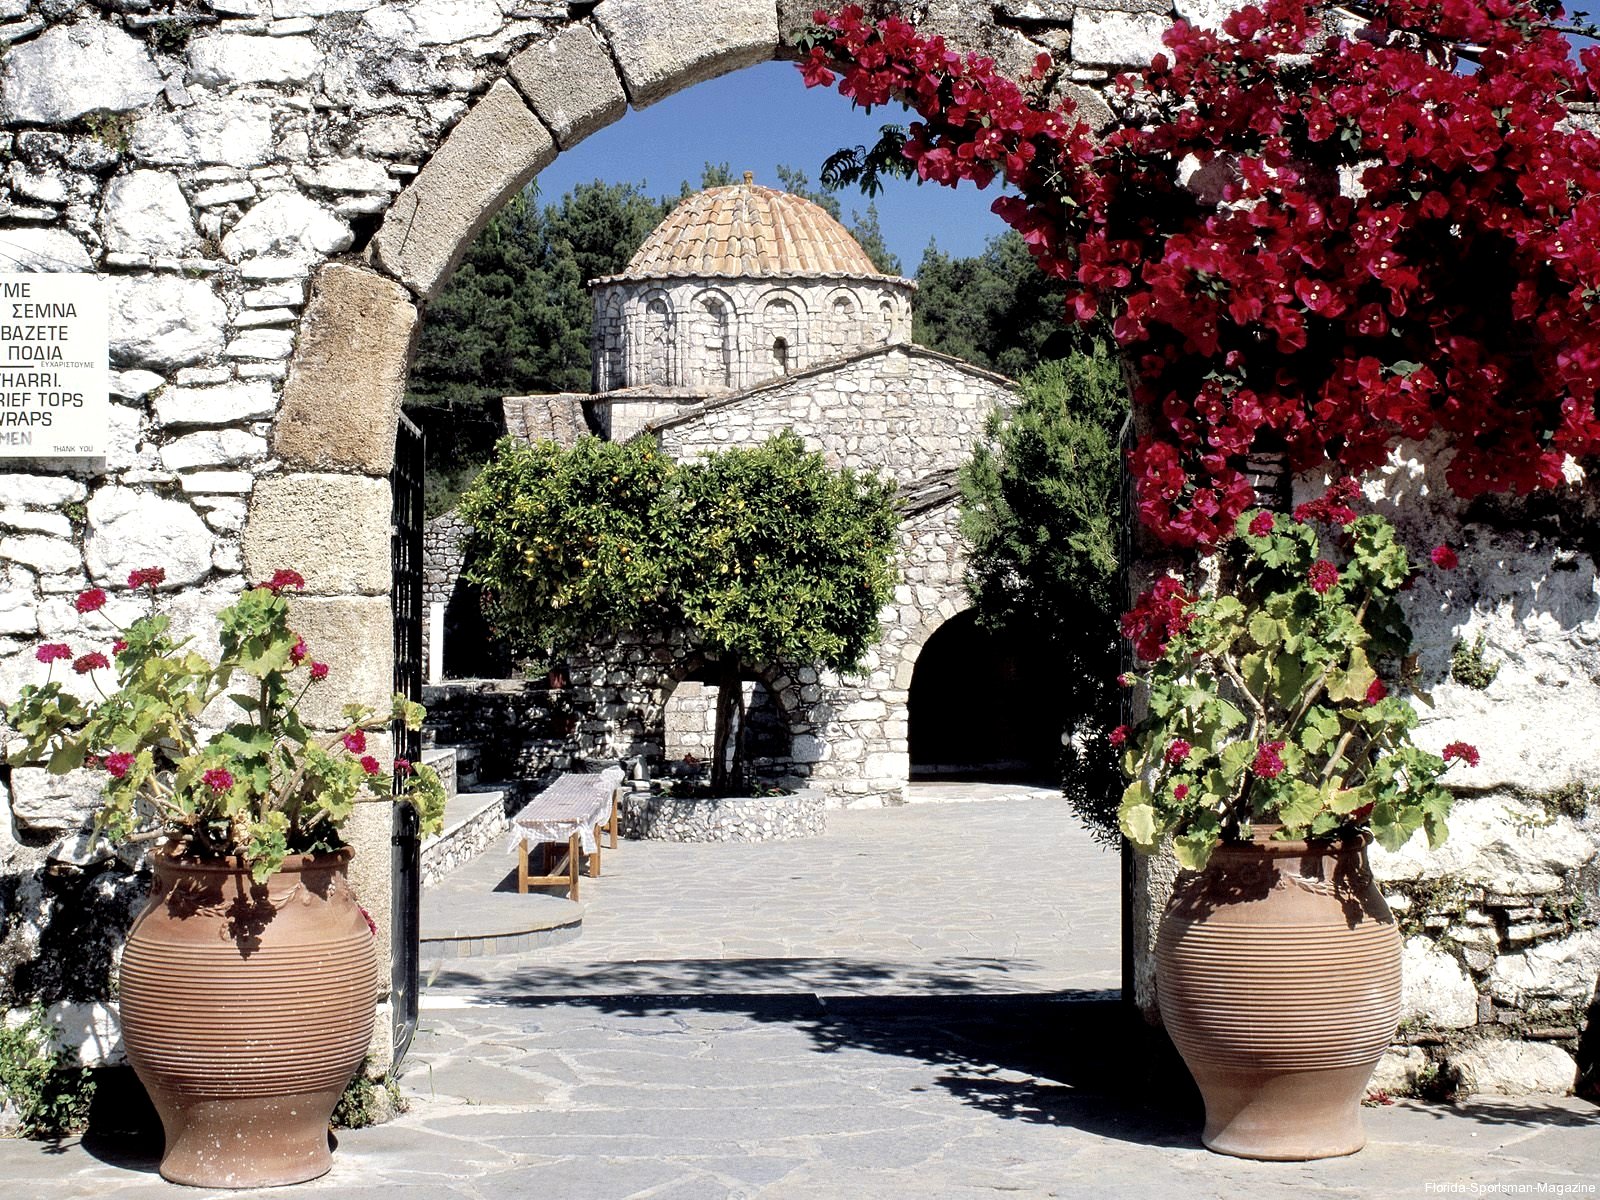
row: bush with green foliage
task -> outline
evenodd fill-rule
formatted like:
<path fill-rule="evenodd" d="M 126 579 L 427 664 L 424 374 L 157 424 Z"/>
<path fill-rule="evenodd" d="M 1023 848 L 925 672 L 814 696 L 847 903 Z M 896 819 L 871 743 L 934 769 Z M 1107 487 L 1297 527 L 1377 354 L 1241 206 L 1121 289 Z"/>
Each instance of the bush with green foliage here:
<path fill-rule="evenodd" d="M 755 448 L 732 449 L 677 465 L 646 441 L 617 444 L 584 438 L 573 450 L 506 439 L 463 499 L 460 513 L 472 528 L 467 547 L 469 578 L 483 586 L 496 626 L 531 648 L 575 647 L 620 633 L 685 629 L 719 667 L 719 701 L 712 785 L 724 793 L 742 782 L 742 744 L 728 767 L 729 739 L 742 735 L 740 680 L 749 669 L 782 662 L 814 664 L 845 672 L 857 666 L 879 633 L 878 614 L 891 595 L 898 524 L 893 485 L 856 472 L 834 470 L 788 431 Z"/>
<path fill-rule="evenodd" d="M 962 506 L 961 531 L 971 545 L 966 584 L 982 626 L 1019 635 L 1052 659 L 1052 670 L 1062 682 L 1057 716 L 1064 731 L 1063 782 L 1070 804 L 1093 832 L 1107 841 L 1116 839 L 1117 761 L 1104 736 L 1116 723 L 1121 700 L 1113 684 L 1120 653 L 1116 621 L 1122 605 L 1117 548 L 1123 487 L 1118 438 L 1130 404 L 1118 359 L 1109 345 L 1097 343 L 1090 352 L 1047 363 L 1022 378 L 1017 408 L 992 416 L 986 438 L 961 472 Z"/>
<path fill-rule="evenodd" d="M 286 591 L 305 587 L 302 575 L 287 569 L 246 590 L 217 614 L 219 652 L 214 661 L 194 649 L 195 636 L 174 633 L 172 616 L 156 608 L 157 589 L 166 581 L 164 568 L 135 569 L 126 580 L 129 593 L 146 595 L 151 609 L 123 627 L 107 614 L 109 594 L 97 586 L 79 594 L 74 607 L 85 618 L 98 614 L 111 645 L 78 653 L 67 643 L 42 643 L 34 655 L 47 669 L 45 683 L 23 685 L 14 700 L 0 703 L 4 726 L 15 733 L 4 761 L 12 767 L 42 767 L 53 775 L 90 770 L 103 780 L 94 828 L 116 842 L 165 838 L 168 853 L 214 859 L 236 855 L 259 883 L 278 870 L 287 856 L 343 847 L 342 829 L 363 797 L 401 800 L 416 807 L 424 834 L 438 831 L 446 796 L 433 768 L 399 759 L 383 764 L 368 750 L 367 735 L 400 722 L 413 731 L 422 727 L 423 707 L 397 694 L 388 712 L 348 704 L 342 711 L 345 728 L 333 734 L 311 730 L 300 716 L 301 700 L 331 674 L 292 627 Z M 56 662 L 70 663 L 74 675 L 89 676 L 97 696 L 86 701 L 54 674 Z M 233 720 L 215 729 L 213 705 L 231 701 Z"/>
<path fill-rule="evenodd" d="M 80 1131 L 86 1127 L 95 1084 L 92 1073 L 81 1066 L 72 1051 L 56 1046 L 43 1008 L 36 1003 L 19 1023 L 0 1022 L 0 1106 L 14 1110 L 19 1134 L 32 1138 L 50 1138 Z"/>
<path fill-rule="evenodd" d="M 1479 752 L 1466 742 L 1452 742 L 1437 755 L 1412 744 L 1418 711 L 1395 689 L 1411 682 L 1404 670 L 1413 639 L 1397 597 L 1414 578 L 1410 560 L 1391 523 L 1377 514 L 1357 515 L 1345 502 L 1357 493 L 1347 480 L 1325 500 L 1301 507 L 1295 519 L 1259 510 L 1239 516 L 1236 533 L 1218 553 L 1221 580 L 1214 594 L 1191 595 L 1170 575 L 1157 583 L 1123 619 L 1124 630 L 1151 666 L 1138 682 L 1148 686 L 1148 714 L 1136 728 L 1118 727 L 1110 741 L 1125 746 L 1124 769 L 1130 780 L 1119 810 L 1122 830 L 1140 851 L 1151 852 L 1168 836 L 1182 866 L 1202 870 L 1219 842 L 1248 840 L 1253 824 L 1279 825 L 1281 838 L 1337 838 L 1368 830 L 1384 848 L 1395 852 L 1421 828 L 1434 848 L 1445 840 L 1452 795 L 1439 781 L 1455 759 L 1476 766 Z M 1327 558 L 1311 519 L 1336 527 L 1344 552 L 1337 563 Z"/>

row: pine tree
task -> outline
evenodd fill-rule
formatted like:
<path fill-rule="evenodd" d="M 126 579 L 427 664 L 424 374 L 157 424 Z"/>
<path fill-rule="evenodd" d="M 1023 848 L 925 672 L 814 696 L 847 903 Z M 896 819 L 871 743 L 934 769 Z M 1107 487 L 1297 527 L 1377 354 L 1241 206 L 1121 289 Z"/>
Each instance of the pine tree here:
<path fill-rule="evenodd" d="M 1117 722 L 1120 695 L 1113 683 L 1121 653 L 1116 620 L 1122 608 L 1117 550 L 1122 488 L 1119 436 L 1129 405 L 1120 365 L 1112 349 L 1102 342 L 1089 351 L 1046 363 L 1022 377 L 1018 408 L 990 419 L 987 442 L 979 445 L 961 474 L 961 530 L 971 546 L 966 583 L 981 625 L 1025 640 L 1053 659 L 1055 676 L 1072 684 L 1061 692 L 1060 726 L 1066 734 L 1063 771 L 1068 799 L 1094 832 L 1114 837 L 1119 775 L 1106 735 Z"/>

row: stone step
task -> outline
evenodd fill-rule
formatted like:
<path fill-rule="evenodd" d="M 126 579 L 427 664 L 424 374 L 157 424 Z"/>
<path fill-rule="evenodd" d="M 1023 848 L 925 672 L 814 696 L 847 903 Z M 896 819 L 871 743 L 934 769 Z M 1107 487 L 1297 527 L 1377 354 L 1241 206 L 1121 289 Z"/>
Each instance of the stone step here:
<path fill-rule="evenodd" d="M 513 892 L 476 894 L 445 906 L 424 902 L 420 939 L 421 963 L 425 974 L 433 964 L 456 958 L 525 953 L 574 940 L 580 936 L 585 906 L 562 897 L 537 893 L 522 895 Z"/>

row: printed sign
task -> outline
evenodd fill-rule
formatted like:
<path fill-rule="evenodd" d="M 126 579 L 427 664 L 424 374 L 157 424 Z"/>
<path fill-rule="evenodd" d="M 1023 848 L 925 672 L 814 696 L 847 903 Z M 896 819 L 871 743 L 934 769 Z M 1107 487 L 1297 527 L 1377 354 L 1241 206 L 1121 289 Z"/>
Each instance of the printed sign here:
<path fill-rule="evenodd" d="M 109 428 L 108 280 L 88 273 L 0 273 L 0 457 L 98 457 L 106 454 Z"/>

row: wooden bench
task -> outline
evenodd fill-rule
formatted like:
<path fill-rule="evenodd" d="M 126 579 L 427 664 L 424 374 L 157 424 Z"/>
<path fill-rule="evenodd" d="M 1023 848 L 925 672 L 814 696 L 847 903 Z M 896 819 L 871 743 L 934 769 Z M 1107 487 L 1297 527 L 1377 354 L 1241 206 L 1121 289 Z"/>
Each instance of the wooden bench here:
<path fill-rule="evenodd" d="M 525 895 L 531 886 L 566 886 L 569 898 L 576 902 L 584 856 L 588 854 L 590 878 L 601 874 L 601 833 L 608 832 L 613 850 L 618 844 L 618 813 L 623 772 L 616 767 L 599 774 L 564 773 L 512 818 L 511 845 L 518 853 L 518 892 Z M 542 855 L 541 874 L 531 873 L 529 852 L 534 848 Z"/>

